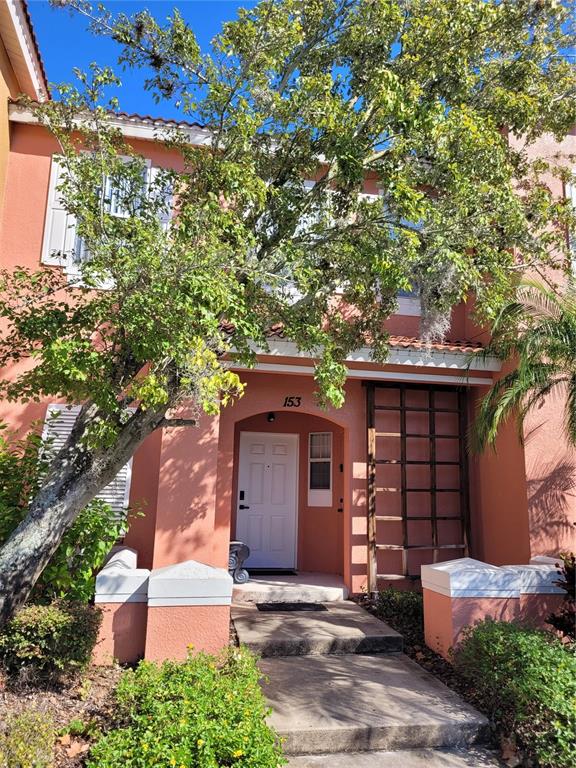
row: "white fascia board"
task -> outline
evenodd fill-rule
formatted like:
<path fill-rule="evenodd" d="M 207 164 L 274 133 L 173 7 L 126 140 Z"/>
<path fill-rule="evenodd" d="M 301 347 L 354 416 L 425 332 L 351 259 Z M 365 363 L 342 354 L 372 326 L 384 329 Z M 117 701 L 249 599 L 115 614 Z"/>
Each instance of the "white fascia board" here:
<path fill-rule="evenodd" d="M 193 597 L 148 597 L 148 608 L 161 607 L 194 606 L 231 606 L 231 594 L 229 597 L 225 596 L 219 596 L 205 597 L 201 596 Z"/>
<path fill-rule="evenodd" d="M 21 85 L 28 84 L 32 90 L 31 97 L 39 101 L 44 101 L 48 96 L 44 82 L 44 77 L 34 41 L 22 3 L 15 0 L 5 0 L 6 5 L 17 41 L 22 54 L 25 70 L 22 71 L 17 62 L 11 61 L 12 66 Z"/>
<path fill-rule="evenodd" d="M 385 364 L 416 367 L 435 368 L 450 370 L 495 372 L 501 370 L 501 361 L 495 357 L 479 359 L 466 353 L 429 349 L 410 348 L 395 346 L 391 346 Z M 299 350 L 297 345 L 293 342 L 275 338 L 270 340 L 268 349 L 253 348 L 257 354 L 279 357 L 286 357 L 312 359 L 319 356 L 312 352 Z M 357 363 L 374 363 L 372 348 L 365 347 L 350 353 L 345 361 Z"/>
<path fill-rule="evenodd" d="M 397 372 L 375 369 L 355 369 L 347 368 L 347 378 L 352 379 L 397 381 L 404 382 L 414 381 L 415 382 L 445 384 L 464 386 L 488 386 L 492 385 L 492 379 L 487 377 L 460 376 L 425 373 Z M 313 376 L 314 370 L 311 365 L 295 365 L 276 363 L 259 363 L 252 368 L 239 365 L 230 365 L 230 370 L 248 370 L 266 373 L 277 373 L 301 375 L 301 374 Z"/>
<path fill-rule="evenodd" d="M 208 145 L 212 139 L 209 132 L 201 128 L 182 126 L 160 120 L 143 121 L 138 119 L 120 116 L 110 116 L 109 125 L 116 128 L 126 137 L 158 142 L 167 139 L 172 131 L 176 129 L 186 137 L 191 144 L 198 145 Z M 21 105 L 12 103 L 9 107 L 9 120 L 16 123 L 39 125 L 39 121 L 30 109 Z M 83 121 L 77 120 L 80 128 Z"/>

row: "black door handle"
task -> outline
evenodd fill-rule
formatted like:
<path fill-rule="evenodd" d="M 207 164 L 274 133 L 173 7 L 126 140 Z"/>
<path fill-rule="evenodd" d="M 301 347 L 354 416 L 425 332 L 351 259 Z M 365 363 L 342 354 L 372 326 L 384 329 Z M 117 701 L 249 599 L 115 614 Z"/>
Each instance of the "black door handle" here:
<path fill-rule="evenodd" d="M 248 505 L 240 504 L 239 507 L 239 509 L 249 509 L 250 507 Z"/>

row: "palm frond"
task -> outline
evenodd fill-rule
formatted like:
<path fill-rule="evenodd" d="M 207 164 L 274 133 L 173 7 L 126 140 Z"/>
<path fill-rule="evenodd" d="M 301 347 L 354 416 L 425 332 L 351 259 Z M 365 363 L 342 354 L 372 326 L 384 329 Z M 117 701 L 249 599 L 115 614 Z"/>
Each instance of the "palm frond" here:
<path fill-rule="evenodd" d="M 567 389 L 565 409 L 565 434 L 568 442 L 575 446 L 576 446 L 576 374 L 573 374 L 567 383 Z"/>
<path fill-rule="evenodd" d="M 567 386 L 566 419 L 565 429 L 568 439 L 576 445 L 576 285 L 570 285 L 560 294 L 549 286 L 537 281 L 524 281 L 518 287 L 516 296 L 502 307 L 493 324 L 491 341 L 484 355 L 495 354 L 505 361 L 512 361 L 516 368 L 496 382 L 480 403 L 469 436 L 469 446 L 476 453 L 494 444 L 500 427 L 513 415 L 517 420 L 521 436 L 523 422 L 529 412 L 538 405 L 560 385 Z"/>

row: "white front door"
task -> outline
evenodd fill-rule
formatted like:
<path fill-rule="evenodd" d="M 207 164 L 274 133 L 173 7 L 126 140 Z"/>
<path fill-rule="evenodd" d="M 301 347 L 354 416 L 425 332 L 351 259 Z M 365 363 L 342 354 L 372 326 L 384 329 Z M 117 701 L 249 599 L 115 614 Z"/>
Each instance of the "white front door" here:
<path fill-rule="evenodd" d="M 291 434 L 240 432 L 236 538 L 249 546 L 251 554 L 246 563 L 248 568 L 265 568 L 292 569 L 296 567 L 297 495 L 298 435 Z"/>

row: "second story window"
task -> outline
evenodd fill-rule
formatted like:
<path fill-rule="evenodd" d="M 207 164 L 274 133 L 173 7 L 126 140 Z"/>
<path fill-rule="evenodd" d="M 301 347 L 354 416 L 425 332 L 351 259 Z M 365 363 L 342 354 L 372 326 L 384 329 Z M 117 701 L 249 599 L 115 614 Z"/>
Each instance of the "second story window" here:
<path fill-rule="evenodd" d="M 65 210 L 59 187 L 62 180 L 63 168 L 61 160 L 57 155 L 52 158 L 41 260 L 43 264 L 63 267 L 70 278 L 78 277 L 80 265 L 91 257 L 85 243 L 77 234 L 75 217 Z M 105 210 L 109 215 L 126 219 L 132 214 L 122 206 L 122 201 L 125 196 L 109 176 L 105 176 L 102 192 Z M 171 216 L 172 198 L 171 189 L 165 192 L 166 201 L 165 210 L 160 216 L 163 227 L 167 227 Z M 143 190 L 153 183 L 159 170 L 147 161 L 143 181 Z"/>

